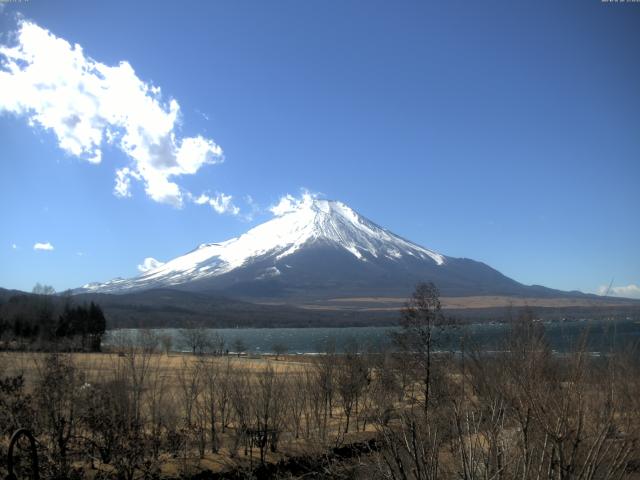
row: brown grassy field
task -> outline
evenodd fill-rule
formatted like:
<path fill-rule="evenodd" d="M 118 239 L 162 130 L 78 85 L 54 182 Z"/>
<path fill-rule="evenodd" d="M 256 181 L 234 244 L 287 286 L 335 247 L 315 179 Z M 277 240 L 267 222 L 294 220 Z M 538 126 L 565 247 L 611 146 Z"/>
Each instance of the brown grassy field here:
<path fill-rule="evenodd" d="M 27 381 L 23 390 L 5 382 L 0 389 L 0 404 L 10 413 L 7 417 L 0 408 L 0 422 L 32 428 L 40 443 L 45 478 L 188 478 L 206 470 L 217 472 L 233 470 L 243 478 L 258 466 L 293 458 L 308 457 L 312 478 L 499 479 L 635 479 L 640 472 L 640 362 L 636 350 L 595 357 L 579 349 L 561 356 L 552 354 L 540 325 L 528 317 L 514 326 L 502 350 L 488 354 L 469 350 L 464 356 L 429 353 L 430 323 L 407 327 L 405 351 L 398 353 L 363 354 L 353 350 L 340 355 L 262 357 L 167 354 L 130 347 L 107 353 L 78 353 L 0 352 L 0 381 L 22 374 Z M 357 455 L 353 460 L 331 459 L 334 451 L 375 439 L 377 447 Z M 0 442 L 0 460 L 5 453 L 8 427 L 4 426 L 5 435 Z M 588 472 L 587 476 L 564 476 L 563 472 Z M 283 478 L 307 478 L 283 473 Z M 0 477 L 6 474 L 0 461 Z"/>
<path fill-rule="evenodd" d="M 599 308 L 627 306 L 634 301 L 626 299 L 619 299 L 607 297 L 603 298 L 574 298 L 570 297 L 560 298 L 510 297 L 506 296 L 470 296 L 466 297 L 441 297 L 442 309 L 475 309 L 509 307 L 544 307 L 555 308 L 578 307 L 595 307 Z M 349 298 L 339 298 L 329 299 L 321 304 L 313 304 L 301 305 L 305 308 L 320 309 L 363 308 L 369 310 L 397 310 L 405 305 L 406 298 L 398 297 L 353 297 Z"/>
<path fill-rule="evenodd" d="M 282 387 L 312 372 L 315 358 L 303 356 L 279 356 L 267 355 L 256 357 L 230 355 L 226 356 L 209 356 L 173 353 L 168 355 L 160 353 L 135 354 L 113 352 L 109 353 L 64 353 L 58 355 L 75 368 L 80 376 L 76 383 L 89 387 L 114 381 L 125 375 L 136 376 L 135 371 L 128 369 L 146 369 L 143 392 L 147 395 L 161 395 L 151 390 L 160 388 L 165 408 L 170 409 L 172 418 L 179 419 L 186 415 L 186 409 L 191 407 L 186 405 L 185 392 L 196 375 L 199 368 L 226 370 L 233 372 L 233 376 L 245 376 L 248 380 L 248 389 L 259 388 L 259 378 L 272 374 L 282 381 L 279 393 L 288 396 L 293 394 Z M 257 467 L 260 452 L 255 446 L 244 451 L 238 445 L 237 420 L 230 420 L 226 430 L 218 433 L 219 450 L 214 453 L 207 449 L 199 453 L 192 438 L 190 446 L 185 446 L 182 455 L 161 453 L 156 460 L 161 476 L 174 477 L 203 470 L 220 471 L 232 469 Z M 292 435 L 293 426 L 287 418 L 282 419 L 278 452 L 266 451 L 265 461 L 272 463 L 290 456 L 316 454 L 329 445 L 345 442 L 352 442 L 372 438 L 375 430 L 371 424 L 344 434 L 344 417 L 336 402 L 331 408 L 326 426 L 326 441 L 319 441 L 315 438 Z M 26 393 L 34 395 L 51 358 L 51 354 L 39 352 L 0 352 L 0 377 L 23 376 L 26 381 Z M 73 464 L 84 471 L 86 477 L 91 478 L 100 472 L 115 472 L 113 467 L 95 460 L 90 464 L 80 460 L 81 453 Z M 198 386 L 193 399 L 193 403 L 211 401 L 206 398 L 203 385 Z M 154 413 L 146 402 L 142 407 L 142 414 L 149 416 Z M 137 367 L 132 367 L 132 360 L 137 357 L 140 363 Z"/>
<path fill-rule="evenodd" d="M 277 374 L 286 374 L 302 371 L 308 368 L 310 358 L 304 359 L 300 356 L 280 356 L 278 360 L 272 355 L 267 355 L 256 357 L 230 355 L 222 357 L 207 357 L 207 360 L 221 365 L 229 362 L 234 370 L 244 370 L 258 373 L 272 367 Z M 49 354 L 40 352 L 0 352 L 0 374 L 9 375 L 23 374 L 30 384 L 37 376 L 38 370 Z M 104 379 L 113 374 L 123 357 L 116 352 L 110 353 L 72 353 L 66 354 L 79 369 L 86 374 L 88 379 L 95 378 Z M 202 360 L 202 356 L 188 354 L 172 353 L 168 355 L 161 353 L 153 353 L 150 358 L 150 363 L 159 371 L 162 376 L 175 380 L 181 371 L 185 370 L 197 362 Z"/>

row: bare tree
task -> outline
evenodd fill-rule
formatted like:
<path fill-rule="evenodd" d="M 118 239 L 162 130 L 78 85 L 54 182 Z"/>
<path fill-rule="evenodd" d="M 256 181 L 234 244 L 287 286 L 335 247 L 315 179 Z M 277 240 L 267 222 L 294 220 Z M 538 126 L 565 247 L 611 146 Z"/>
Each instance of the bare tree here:
<path fill-rule="evenodd" d="M 173 337 L 168 334 L 164 334 L 159 336 L 159 341 L 163 352 L 168 356 L 172 350 L 173 344 Z"/>
<path fill-rule="evenodd" d="M 314 405 L 313 411 L 321 415 L 319 429 L 323 442 L 326 438 L 328 430 L 328 424 L 329 420 L 333 415 L 333 410 L 335 391 L 336 359 L 334 347 L 332 343 L 327 346 L 327 350 L 324 355 L 318 356 L 313 363 L 315 376 L 308 378 L 313 381 L 312 387 L 315 394 L 314 403 L 320 402 L 321 408 L 318 412 L 317 405 Z"/>
<path fill-rule="evenodd" d="M 402 310 L 400 321 L 401 330 L 395 337 L 395 341 L 402 349 L 408 358 L 412 360 L 415 368 L 421 377 L 423 388 L 423 403 L 425 414 L 428 414 L 432 371 L 432 356 L 435 328 L 443 323 L 438 288 L 432 283 L 422 283 L 417 285 L 413 293 Z"/>
<path fill-rule="evenodd" d="M 305 378 L 303 374 L 299 372 L 294 372 L 288 374 L 283 387 L 287 399 L 288 411 L 287 417 L 293 425 L 293 434 L 295 439 L 299 438 L 303 428 L 303 419 L 306 413 L 306 409 L 308 405 L 308 399 L 309 391 L 306 386 Z M 307 434 L 308 437 L 308 429 Z"/>
<path fill-rule="evenodd" d="M 245 370 L 236 370 L 230 378 L 230 399 L 234 414 L 234 444 L 230 451 L 233 456 L 242 443 L 245 448 L 245 455 L 249 454 L 249 447 L 247 431 L 250 427 L 252 411 L 251 410 L 252 405 L 251 400 L 252 392 L 249 375 Z"/>
<path fill-rule="evenodd" d="M 273 344 L 272 349 L 276 356 L 276 361 L 278 360 L 281 355 L 285 355 L 288 351 L 289 349 L 287 345 L 285 343 L 281 342 L 277 342 Z"/>
<path fill-rule="evenodd" d="M 200 362 L 193 362 L 187 358 L 183 358 L 181 367 L 177 376 L 182 409 L 184 413 L 184 426 L 188 429 L 193 426 L 194 418 L 194 411 L 197 399 L 200 394 L 201 388 L 203 369 L 203 364 Z"/>
<path fill-rule="evenodd" d="M 231 409 L 230 402 L 232 378 L 235 373 L 231 365 L 231 359 L 227 356 L 221 366 L 217 376 L 217 383 L 214 390 L 215 400 L 218 408 L 221 431 L 224 434 L 228 425 L 229 426 Z"/>
<path fill-rule="evenodd" d="M 233 347 L 238 357 L 242 354 L 240 353 L 245 353 L 247 349 L 246 344 L 245 344 L 243 339 L 239 337 L 235 339 L 233 343 Z"/>
<path fill-rule="evenodd" d="M 345 417 L 345 428 L 344 433 L 348 433 L 349 429 L 351 416 L 354 409 L 357 417 L 359 400 L 364 390 L 370 381 L 369 371 L 363 357 L 358 350 L 358 345 L 354 342 L 350 342 L 345 353 L 339 360 L 336 371 L 336 389 L 340 399 Z"/>
<path fill-rule="evenodd" d="M 220 415 L 219 410 L 220 410 L 219 401 L 223 397 L 217 394 L 221 376 L 221 369 L 218 361 L 213 359 L 203 359 L 199 361 L 202 365 L 200 369 L 202 373 L 202 388 L 203 392 L 201 400 L 207 416 L 207 422 L 209 426 L 210 444 L 211 452 L 215 453 L 218 452 L 220 442 L 217 427 Z"/>
<path fill-rule="evenodd" d="M 206 341 L 206 331 L 202 328 L 188 327 L 180 329 L 178 333 L 181 345 L 181 347 L 186 349 L 195 355 L 204 353 Z"/>
<path fill-rule="evenodd" d="M 267 448 L 271 448 L 272 453 L 276 451 L 286 408 L 286 398 L 281 377 L 269 365 L 266 370 L 257 374 L 256 386 L 253 390 L 252 400 L 253 408 L 253 416 L 251 428 L 254 439 L 259 449 L 261 463 L 265 462 Z"/>
<path fill-rule="evenodd" d="M 65 478 L 69 475 L 71 449 L 76 435 L 80 419 L 77 395 L 80 388 L 83 383 L 82 378 L 70 356 L 59 354 L 51 354 L 46 357 L 42 363 L 37 362 L 36 366 L 38 375 L 34 394 L 39 423 L 51 446 L 52 476 L 56 478 Z"/>

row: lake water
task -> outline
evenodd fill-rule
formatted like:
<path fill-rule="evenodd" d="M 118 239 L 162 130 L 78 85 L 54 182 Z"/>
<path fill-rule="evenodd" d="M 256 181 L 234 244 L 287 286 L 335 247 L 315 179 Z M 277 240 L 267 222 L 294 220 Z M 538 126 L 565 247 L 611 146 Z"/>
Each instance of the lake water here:
<path fill-rule="evenodd" d="M 285 345 L 290 354 L 306 354 L 324 352 L 328 345 L 334 345 L 337 352 L 343 351 L 346 345 L 356 342 L 360 350 L 378 351 L 391 345 L 390 335 L 397 327 L 351 327 L 349 328 L 285 328 L 211 329 L 210 333 L 216 333 L 224 339 L 226 349 L 233 351 L 235 342 L 240 339 L 250 353 L 273 353 L 275 344 Z M 579 342 L 585 332 L 588 332 L 587 349 L 593 352 L 603 352 L 624 347 L 630 344 L 640 342 L 640 321 L 631 319 L 625 320 L 613 320 L 550 322 L 541 323 L 545 329 L 546 336 L 553 350 L 560 352 L 568 351 Z M 464 337 L 464 345 L 476 345 L 483 350 L 501 350 L 504 336 L 510 330 L 506 324 L 474 324 L 461 327 L 448 327 L 437 337 L 438 349 L 459 352 Z M 135 341 L 139 332 L 136 328 L 108 331 L 104 341 L 104 345 L 113 345 L 120 338 L 125 337 Z M 172 336 L 172 349 L 176 351 L 188 351 L 188 346 L 181 341 L 182 337 L 179 329 L 156 329 L 153 333 Z"/>

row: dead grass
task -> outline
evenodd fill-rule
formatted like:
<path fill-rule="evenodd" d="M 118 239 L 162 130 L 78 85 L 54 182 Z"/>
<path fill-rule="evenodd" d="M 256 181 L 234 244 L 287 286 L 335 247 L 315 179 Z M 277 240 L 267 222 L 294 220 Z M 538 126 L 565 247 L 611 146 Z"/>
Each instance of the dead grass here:
<path fill-rule="evenodd" d="M 277 361 L 275 356 L 252 357 L 231 355 L 227 356 L 201 356 L 175 353 L 170 355 L 153 353 L 149 362 L 162 377 L 175 380 L 175 382 L 169 381 L 168 385 L 175 386 L 180 373 L 202 359 L 226 366 L 227 362 L 231 362 L 231 368 L 235 371 L 244 371 L 257 374 L 265 371 L 270 367 L 275 373 L 284 375 L 303 372 L 309 368 L 311 359 L 300 359 L 301 355 L 291 356 L 280 356 Z M 89 379 L 96 378 L 105 379 L 114 374 L 124 358 L 117 353 L 68 353 L 76 367 Z M 0 374 L 9 375 L 23 374 L 28 385 L 37 377 L 38 370 L 49 354 L 40 352 L 0 352 Z"/>
<path fill-rule="evenodd" d="M 558 308 L 565 307 L 606 307 L 625 306 L 629 305 L 629 300 L 609 298 L 545 298 L 523 297 L 493 296 L 470 296 L 466 297 L 441 297 L 442 309 L 470 309 L 506 307 L 510 306 L 517 307 L 554 307 Z M 327 310 L 336 309 L 357 308 L 371 310 L 396 310 L 402 307 L 406 301 L 406 298 L 396 297 L 351 297 L 349 298 L 332 298 L 321 304 L 314 304 L 300 305 L 305 308 Z"/>

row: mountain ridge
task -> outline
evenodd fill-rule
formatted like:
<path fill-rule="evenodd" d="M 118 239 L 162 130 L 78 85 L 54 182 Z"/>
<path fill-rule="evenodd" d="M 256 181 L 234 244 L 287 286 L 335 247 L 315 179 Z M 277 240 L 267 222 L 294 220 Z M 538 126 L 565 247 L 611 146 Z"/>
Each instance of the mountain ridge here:
<path fill-rule="evenodd" d="M 418 282 L 433 281 L 445 296 L 501 295 L 553 297 L 586 295 L 578 292 L 565 292 L 540 286 L 525 286 L 487 265 L 471 259 L 446 256 L 395 234 L 356 212 L 344 203 L 305 196 L 302 200 L 280 212 L 272 219 L 256 226 L 239 236 L 222 242 L 201 243 L 197 248 L 130 279 L 118 278 L 107 282 L 87 284 L 74 293 L 109 293 L 118 294 L 156 288 L 169 288 L 199 292 L 216 292 L 242 299 L 261 300 L 275 298 L 304 299 L 320 299 L 338 296 L 364 296 L 397 295 L 406 297 Z"/>

